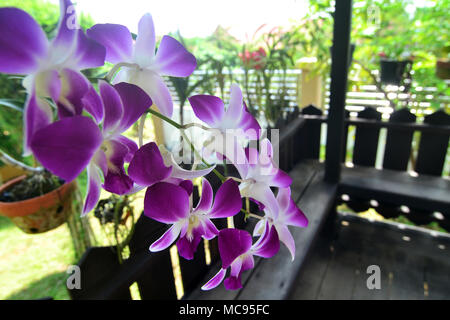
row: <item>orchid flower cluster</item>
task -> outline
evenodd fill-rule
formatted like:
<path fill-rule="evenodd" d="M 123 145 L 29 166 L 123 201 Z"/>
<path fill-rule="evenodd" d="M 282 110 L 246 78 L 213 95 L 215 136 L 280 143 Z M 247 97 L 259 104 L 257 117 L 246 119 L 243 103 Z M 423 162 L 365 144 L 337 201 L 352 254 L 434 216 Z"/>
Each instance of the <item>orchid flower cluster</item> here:
<path fill-rule="evenodd" d="M 287 226 L 307 227 L 307 219 L 291 198 L 291 178 L 276 166 L 270 141 L 261 137 L 261 128 L 253 116 L 249 113 L 238 85 L 232 84 L 228 107 L 218 96 L 196 95 L 188 98 L 196 117 L 206 124 L 214 143 L 205 145 L 209 155 L 215 155 L 218 163 L 224 159 L 234 164 L 241 177 L 225 177 L 215 170 L 216 165 L 202 161 L 206 165 L 198 170 L 194 164 L 189 171 L 178 164 L 173 153 L 154 142 L 139 145 L 122 134 L 148 112 L 182 130 L 186 129 L 172 120 L 173 102 L 163 76 L 182 77 L 190 76 L 196 67 L 196 58 L 172 37 L 164 35 L 156 51 L 156 38 L 152 15 L 146 14 L 139 20 L 137 37 L 135 41 L 127 27 L 116 24 L 96 24 L 85 32 L 76 26 L 72 3 L 68 0 L 60 0 L 61 15 L 55 38 L 49 41 L 41 28 L 29 14 L 17 8 L 0 8 L 0 73 L 24 75 L 23 85 L 28 93 L 24 113 L 24 152 L 28 155 L 32 154 L 46 169 L 68 182 L 87 169 L 88 183 L 83 215 L 91 211 L 99 201 L 101 188 L 118 195 L 131 194 L 145 188 L 144 215 L 171 226 L 150 248 L 154 252 L 166 249 L 175 242 L 180 255 L 192 260 L 202 238 L 208 240 L 217 237 L 222 266 L 216 276 L 203 286 L 206 291 L 217 286 L 225 279 L 227 268 L 231 269 L 229 277 L 223 282 L 227 289 L 241 289 L 241 273 L 254 267 L 254 256 L 269 258 L 278 252 L 282 241 L 295 258 L 295 243 Z M 259 219 L 252 234 L 245 230 L 227 228 L 219 231 L 213 221 L 217 219 L 232 217 L 242 211 L 248 216 Z M 114 64 L 107 76 L 94 85 L 83 75 L 82 70 L 104 66 L 105 61 Z M 201 198 L 194 208 L 192 203 L 193 179 L 201 177 L 202 181 Z M 212 172 L 216 173 L 222 182 L 215 195 L 210 183 L 203 177 Z M 258 215 L 243 208 L 243 202 L 251 201 L 258 204 L 264 215 Z M 259 150 L 248 142 L 259 140 Z"/>

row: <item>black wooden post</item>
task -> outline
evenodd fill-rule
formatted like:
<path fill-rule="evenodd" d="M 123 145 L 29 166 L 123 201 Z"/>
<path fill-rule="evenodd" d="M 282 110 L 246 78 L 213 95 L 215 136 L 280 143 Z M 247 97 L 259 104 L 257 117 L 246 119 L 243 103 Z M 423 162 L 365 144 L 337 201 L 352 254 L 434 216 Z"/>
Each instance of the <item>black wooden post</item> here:
<path fill-rule="evenodd" d="M 340 180 L 341 163 L 344 141 L 344 134 L 345 104 L 347 88 L 348 60 L 350 49 L 351 16 L 352 4 L 352 0 L 340 0 L 335 2 L 332 57 L 330 95 L 330 106 L 328 116 L 327 138 L 326 149 L 325 174 L 325 181 L 336 183 Z"/>

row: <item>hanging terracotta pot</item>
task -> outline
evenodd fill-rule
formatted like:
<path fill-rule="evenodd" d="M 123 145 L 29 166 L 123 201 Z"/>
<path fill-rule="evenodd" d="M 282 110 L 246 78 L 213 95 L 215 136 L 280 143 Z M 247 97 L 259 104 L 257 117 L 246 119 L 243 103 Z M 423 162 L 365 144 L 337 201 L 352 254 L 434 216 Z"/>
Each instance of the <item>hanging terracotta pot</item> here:
<path fill-rule="evenodd" d="M 16 226 L 26 233 L 36 234 L 48 231 L 57 227 L 66 222 L 68 218 L 78 206 L 74 205 L 74 202 L 77 201 L 75 194 L 79 190 L 75 179 L 73 182 L 66 183 L 54 190 L 41 196 L 19 201 L 11 202 L 4 202 L 0 201 L 0 215 L 9 217 Z M 24 180 L 27 176 L 23 175 L 4 183 L 0 188 L 0 194 Z"/>
<path fill-rule="evenodd" d="M 441 79 L 445 80 L 449 80 L 450 78 L 450 60 L 448 59 L 438 59 L 436 62 L 436 76 Z"/>

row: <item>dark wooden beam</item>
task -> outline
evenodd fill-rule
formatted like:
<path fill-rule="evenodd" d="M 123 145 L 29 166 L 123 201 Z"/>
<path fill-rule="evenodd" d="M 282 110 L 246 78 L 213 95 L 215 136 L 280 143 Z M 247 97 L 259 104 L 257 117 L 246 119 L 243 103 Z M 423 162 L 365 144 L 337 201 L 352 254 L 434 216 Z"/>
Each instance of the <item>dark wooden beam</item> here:
<path fill-rule="evenodd" d="M 344 136 L 345 102 L 346 100 L 348 67 L 348 60 L 350 49 L 351 14 L 352 8 L 352 0 L 340 0 L 335 2 L 332 57 L 331 74 L 329 118 L 327 132 L 326 156 L 325 167 L 325 180 L 329 182 L 335 183 L 339 182 L 340 176 L 340 165 L 342 157 Z"/>

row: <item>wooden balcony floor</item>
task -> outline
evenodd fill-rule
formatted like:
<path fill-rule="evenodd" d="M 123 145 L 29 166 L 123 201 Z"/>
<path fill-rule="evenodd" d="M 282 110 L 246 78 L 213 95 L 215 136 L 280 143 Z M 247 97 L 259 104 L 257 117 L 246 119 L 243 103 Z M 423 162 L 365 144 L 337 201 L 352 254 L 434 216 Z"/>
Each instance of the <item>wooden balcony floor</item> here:
<path fill-rule="evenodd" d="M 338 214 L 336 233 L 332 236 L 321 234 L 305 264 L 290 295 L 290 299 L 360 299 L 368 300 L 377 299 L 450 299 L 450 236 L 439 232 L 423 231 L 419 228 L 409 227 L 399 228 L 398 224 L 382 222 L 370 222 L 354 215 L 347 215 Z M 379 265 L 381 273 L 381 289 L 368 290 L 366 283 L 369 275 L 366 268 L 371 265 Z"/>

